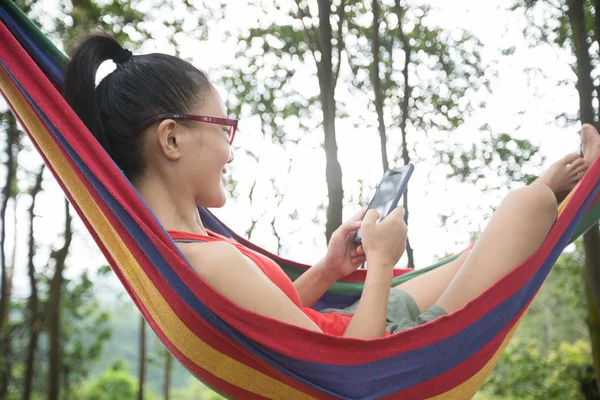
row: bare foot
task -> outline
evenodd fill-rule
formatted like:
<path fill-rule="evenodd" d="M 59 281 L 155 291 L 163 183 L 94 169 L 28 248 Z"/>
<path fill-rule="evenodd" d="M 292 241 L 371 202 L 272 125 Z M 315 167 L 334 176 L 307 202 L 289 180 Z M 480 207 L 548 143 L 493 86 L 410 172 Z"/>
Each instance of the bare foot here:
<path fill-rule="evenodd" d="M 562 201 L 575 186 L 583 176 L 588 167 L 586 161 L 576 153 L 572 153 L 565 156 L 561 159 L 550 166 L 535 182 L 544 184 L 549 187 L 555 194 L 558 204 Z M 598 137 L 600 141 L 600 134 Z"/>
<path fill-rule="evenodd" d="M 582 149 L 583 157 L 588 167 L 591 166 L 600 154 L 600 135 L 594 126 L 590 124 L 583 124 L 581 131 L 581 137 Z"/>

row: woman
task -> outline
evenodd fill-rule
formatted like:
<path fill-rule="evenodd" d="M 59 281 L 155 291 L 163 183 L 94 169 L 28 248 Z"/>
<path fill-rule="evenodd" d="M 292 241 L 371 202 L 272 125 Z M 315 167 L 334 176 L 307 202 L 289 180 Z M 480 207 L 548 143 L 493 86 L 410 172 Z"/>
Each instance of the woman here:
<path fill-rule="evenodd" d="M 571 190 L 600 152 L 600 137 L 592 126 L 584 125 L 582 132 L 583 158 L 571 153 L 555 164 L 534 183 L 511 193 L 504 199 L 472 250 L 450 263 L 391 289 L 392 269 L 404 252 L 407 232 L 402 207 L 396 208 L 383 222 L 376 224 L 377 212 L 358 213 L 333 233 L 326 256 L 293 283 L 286 277 L 275 263 L 233 241 L 207 231 L 198 215 L 197 206 L 222 207 L 226 200 L 226 166 L 233 161 L 232 143 L 238 123 L 226 117 L 220 97 L 205 74 L 186 62 L 172 56 L 157 54 L 134 56 L 108 36 L 96 34 L 85 38 L 75 47 L 66 70 L 64 96 L 82 120 L 133 184 L 154 214 L 175 240 L 190 264 L 203 280 L 232 301 L 248 310 L 307 329 L 337 335 L 368 339 L 385 336 L 426 322 L 459 309 L 530 256 L 542 243 L 556 219 L 557 201 Z M 320 313 L 309 308 L 338 279 L 352 272 L 366 259 L 369 267 L 363 292 L 359 302 L 346 310 L 330 310 Z M 96 73 L 100 64 L 111 58 L 118 67 L 95 85 Z M 356 247 L 350 239 L 359 226 L 362 230 L 362 246 Z"/>

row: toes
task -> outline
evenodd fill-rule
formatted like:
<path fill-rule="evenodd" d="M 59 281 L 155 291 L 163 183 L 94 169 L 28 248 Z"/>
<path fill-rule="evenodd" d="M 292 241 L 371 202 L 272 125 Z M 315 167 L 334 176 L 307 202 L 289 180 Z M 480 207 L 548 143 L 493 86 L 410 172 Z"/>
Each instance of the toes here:
<path fill-rule="evenodd" d="M 582 147 L 584 151 L 587 150 L 587 147 L 590 143 L 594 142 L 599 139 L 598 135 L 599 136 L 598 132 L 594 126 L 586 123 L 582 125 L 581 131 L 581 135 Z"/>
<path fill-rule="evenodd" d="M 584 123 L 586 124 L 583 124 L 581 130 L 583 135 L 589 135 L 593 134 L 598 135 L 598 132 L 594 126 L 588 123 Z"/>
<path fill-rule="evenodd" d="M 583 177 L 583 176 L 586 172 L 588 170 L 588 166 L 587 165 L 583 165 L 574 170 L 576 174 L 577 177 L 579 178 Z"/>
<path fill-rule="evenodd" d="M 578 153 L 571 153 L 569 154 L 568 154 L 561 159 L 561 163 L 565 164 L 566 165 L 572 164 L 576 162 L 580 159 L 583 161 L 583 159 L 581 159 Z"/>
<path fill-rule="evenodd" d="M 586 163 L 584 159 L 580 157 L 578 157 L 578 158 L 571 163 L 570 163 L 569 167 L 572 171 L 573 170 L 577 169 L 583 166 L 585 167 L 586 165 Z"/>

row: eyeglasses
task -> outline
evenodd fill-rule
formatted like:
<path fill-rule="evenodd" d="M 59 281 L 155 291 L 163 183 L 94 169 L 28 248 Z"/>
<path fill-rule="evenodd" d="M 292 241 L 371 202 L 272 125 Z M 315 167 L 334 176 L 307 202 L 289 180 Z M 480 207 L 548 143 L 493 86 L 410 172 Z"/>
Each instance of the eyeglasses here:
<path fill-rule="evenodd" d="M 133 127 L 133 132 L 137 134 L 145 128 L 158 121 L 168 119 L 190 120 L 220 125 L 227 127 L 227 134 L 229 139 L 229 143 L 231 146 L 237 130 L 238 120 L 226 118 L 181 114 L 169 113 L 164 113 L 152 117 Z"/>

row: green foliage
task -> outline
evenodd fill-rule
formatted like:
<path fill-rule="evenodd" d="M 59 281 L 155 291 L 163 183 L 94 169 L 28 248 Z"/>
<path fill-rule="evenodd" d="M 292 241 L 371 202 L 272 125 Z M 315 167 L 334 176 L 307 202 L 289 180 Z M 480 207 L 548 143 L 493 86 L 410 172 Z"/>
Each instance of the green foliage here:
<path fill-rule="evenodd" d="M 173 391 L 172 396 L 174 399 L 181 400 L 221 400 L 225 398 L 222 396 L 206 387 L 206 386 L 199 382 L 193 382 L 188 388 L 184 389 L 178 389 Z"/>
<path fill-rule="evenodd" d="M 516 138 L 506 133 L 494 134 L 488 124 L 480 127 L 481 137 L 478 143 L 473 143 L 470 149 L 460 150 L 450 147 L 443 143 L 437 144 L 436 159 L 449 169 L 448 178 L 454 178 L 463 183 L 475 183 L 479 181 L 486 182 L 482 190 L 490 191 L 508 187 L 520 186 L 531 183 L 538 175 L 535 170 L 529 171 L 523 166 L 533 163 L 540 163 L 544 159 L 538 156 L 540 147 L 533 145 L 530 141 Z M 491 184 L 487 183 L 495 180 L 485 178 L 503 177 L 502 182 Z"/>
<path fill-rule="evenodd" d="M 583 240 L 577 240 L 574 251 L 563 253 L 534 300 L 511 342 L 494 370 L 475 399 L 517 399 L 521 400 L 548 399 L 586 399 L 593 391 L 594 379 L 591 361 L 591 351 L 585 319 L 586 313 L 585 299 L 583 291 Z"/>
<path fill-rule="evenodd" d="M 590 360 L 591 352 L 589 343 L 579 339 L 574 343 L 563 342 L 556 346 L 549 356 L 543 355 L 537 348 L 535 342 L 521 342 L 515 339 L 505 352 L 494 373 L 481 390 L 507 399 L 524 400 L 561 399 L 582 400 L 586 399 L 581 387 L 586 387 L 593 378 L 593 372 Z"/>
<path fill-rule="evenodd" d="M 489 88 L 489 66 L 485 65 L 481 56 L 482 45 L 478 39 L 465 31 L 447 31 L 428 23 L 430 7 L 404 5 L 401 11 L 384 3 L 381 7 L 382 23 L 379 28 L 382 90 L 392 117 L 388 122 L 390 127 L 396 126 L 398 120 L 405 118 L 416 131 L 425 134 L 432 130 L 451 131 L 461 125 L 474 109 L 470 95 L 481 88 Z M 356 37 L 348 41 L 357 44 L 348 49 L 349 59 L 353 74 L 352 84 L 361 91 L 372 91 L 372 78 L 370 71 L 372 67 L 371 28 L 363 22 L 372 14 L 369 7 L 358 7 L 349 14 L 349 32 Z M 408 83 L 410 96 L 408 115 L 402 116 L 403 110 L 398 105 L 403 100 L 403 93 Z M 408 67 L 408 81 L 406 83 L 403 72 Z M 406 40 L 402 40 L 402 35 L 406 35 Z M 409 59 L 405 60 L 408 52 Z"/>
<path fill-rule="evenodd" d="M 124 362 L 116 363 L 112 368 L 107 369 L 98 379 L 87 384 L 78 397 L 82 400 L 129 400 L 136 397 L 138 384 L 137 380 L 126 371 Z"/>
<path fill-rule="evenodd" d="M 69 383 L 76 383 L 81 379 L 87 377 L 90 370 L 90 364 L 101 356 L 104 343 L 110 338 L 111 332 L 108 324 L 109 314 L 100 308 L 93 287 L 92 281 L 88 277 L 86 272 L 79 279 L 68 282 L 63 286 L 62 304 L 61 302 L 63 320 L 61 333 L 62 341 L 62 359 L 64 372 Z"/>

